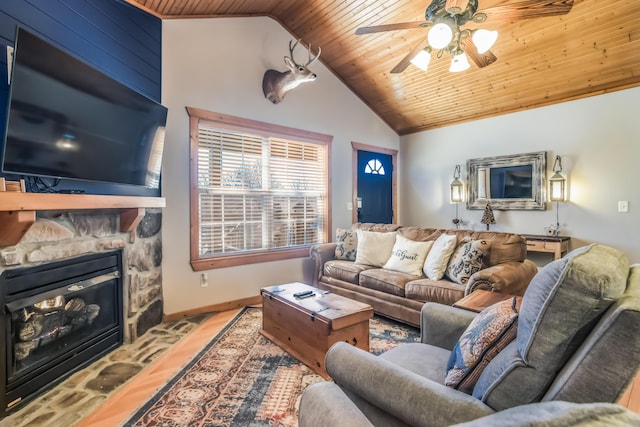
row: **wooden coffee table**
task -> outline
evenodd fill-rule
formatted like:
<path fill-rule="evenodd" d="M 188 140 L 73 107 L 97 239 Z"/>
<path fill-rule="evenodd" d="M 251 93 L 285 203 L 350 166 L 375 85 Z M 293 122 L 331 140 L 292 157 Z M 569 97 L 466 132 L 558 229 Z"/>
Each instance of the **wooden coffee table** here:
<path fill-rule="evenodd" d="M 325 370 L 324 357 L 330 346 L 339 341 L 344 341 L 369 352 L 369 321 L 373 316 L 373 309 L 369 305 L 312 287 L 298 282 L 261 288 L 263 308 L 263 326 L 261 333 L 325 379 L 330 379 Z M 306 298 L 297 298 L 293 294 L 310 290 L 316 295 Z"/>

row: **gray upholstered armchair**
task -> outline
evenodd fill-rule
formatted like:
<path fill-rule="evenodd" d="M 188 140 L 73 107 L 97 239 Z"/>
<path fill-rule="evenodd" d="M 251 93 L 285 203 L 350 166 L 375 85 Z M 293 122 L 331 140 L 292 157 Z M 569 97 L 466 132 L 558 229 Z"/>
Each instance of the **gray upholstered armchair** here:
<path fill-rule="evenodd" d="M 529 285 L 517 314 L 517 335 L 482 369 L 468 394 L 445 384 L 454 346 L 460 351 L 459 337 L 468 330 L 476 314 L 463 310 L 433 303 L 426 304 L 422 310 L 421 343 L 403 344 L 377 357 L 345 343 L 336 343 L 326 355 L 326 370 L 335 381 L 314 384 L 305 390 L 301 402 L 299 420 L 301 427 L 338 425 L 361 426 L 449 426 L 478 419 L 508 409 L 537 402 L 564 401 L 580 403 L 617 401 L 635 375 L 640 362 L 640 265 L 631 266 L 623 252 L 601 245 L 592 245 L 574 251 L 540 270 Z"/>

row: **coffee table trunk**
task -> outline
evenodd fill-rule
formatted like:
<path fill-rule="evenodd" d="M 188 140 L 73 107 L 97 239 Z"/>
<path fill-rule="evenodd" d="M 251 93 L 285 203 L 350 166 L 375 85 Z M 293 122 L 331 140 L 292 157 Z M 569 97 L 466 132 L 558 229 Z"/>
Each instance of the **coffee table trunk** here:
<path fill-rule="evenodd" d="M 373 316 L 373 309 L 368 305 L 300 283 L 290 283 L 263 288 L 261 291 L 263 307 L 263 326 L 261 333 L 325 379 L 330 379 L 325 370 L 324 358 L 327 351 L 335 342 L 344 341 L 369 352 L 369 321 Z M 303 291 L 312 291 L 315 295 L 309 298 L 297 299 L 294 294 Z"/>

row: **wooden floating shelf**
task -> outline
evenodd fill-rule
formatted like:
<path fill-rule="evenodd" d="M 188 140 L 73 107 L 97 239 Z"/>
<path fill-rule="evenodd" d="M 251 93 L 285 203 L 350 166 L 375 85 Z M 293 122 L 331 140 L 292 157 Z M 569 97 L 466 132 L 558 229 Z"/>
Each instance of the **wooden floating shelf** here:
<path fill-rule="evenodd" d="M 166 200 L 162 197 L 115 196 L 111 195 L 69 194 L 36 193 L 4 192 L 0 194 L 0 211 L 49 210 L 69 210 L 102 209 L 141 208 L 161 208 L 166 206 Z"/>
<path fill-rule="evenodd" d="M 120 210 L 120 227 L 121 231 L 130 233 L 132 238 L 137 226 L 145 214 L 145 208 L 162 208 L 166 206 L 166 199 L 161 197 L 118 196 L 108 195 L 66 194 L 8 192 L 0 192 L 0 247 L 16 245 L 35 221 L 37 211 L 58 211 L 81 210 L 116 209 Z"/>

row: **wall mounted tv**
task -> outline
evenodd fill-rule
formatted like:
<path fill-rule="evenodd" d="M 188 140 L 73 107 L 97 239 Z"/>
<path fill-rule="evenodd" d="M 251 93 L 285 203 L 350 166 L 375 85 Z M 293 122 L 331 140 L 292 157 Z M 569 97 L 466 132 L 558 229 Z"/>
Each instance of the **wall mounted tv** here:
<path fill-rule="evenodd" d="M 167 109 L 160 104 L 131 89 L 22 28 L 17 29 L 10 89 L 6 135 L 2 159 L 2 172 L 8 174 L 120 184 L 156 189 L 160 186 L 160 173 Z"/>

